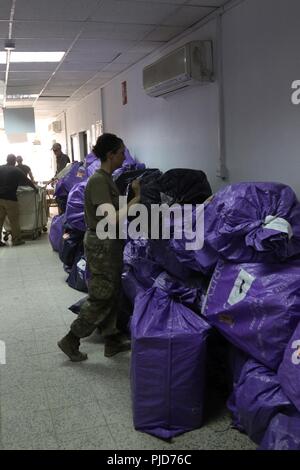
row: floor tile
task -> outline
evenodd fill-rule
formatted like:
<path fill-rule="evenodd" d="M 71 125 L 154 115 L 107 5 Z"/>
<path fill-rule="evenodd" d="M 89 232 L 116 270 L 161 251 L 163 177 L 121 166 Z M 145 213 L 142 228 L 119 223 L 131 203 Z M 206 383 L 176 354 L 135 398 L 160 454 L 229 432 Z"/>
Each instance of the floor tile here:
<path fill-rule="evenodd" d="M 50 408 L 59 408 L 66 407 L 69 405 L 74 405 L 95 401 L 95 396 L 89 384 L 83 383 L 78 383 L 74 386 L 70 386 L 63 377 L 59 385 L 56 381 L 56 385 L 46 388 Z"/>
<path fill-rule="evenodd" d="M 64 450 L 113 450 L 116 448 L 116 444 L 110 432 L 109 426 L 98 426 L 98 427 L 84 431 L 78 432 L 72 432 L 68 433 L 67 437 L 65 436 L 58 435 L 60 444 L 60 448 Z"/>
<path fill-rule="evenodd" d="M 30 436 L 39 433 L 53 432 L 53 424 L 51 415 L 49 410 L 37 411 L 24 411 L 21 413 L 9 413 L 2 412 L 1 417 L 1 425 L 2 441 L 4 446 L 8 443 L 17 439 L 24 439 L 24 436 Z"/>
<path fill-rule="evenodd" d="M 132 450 L 136 449 L 141 450 L 162 450 L 166 448 L 167 444 L 163 441 L 147 434 L 135 431 L 133 425 L 118 423 L 120 424 L 109 424 L 110 429 L 113 437 L 117 444 L 116 449 L 121 450 Z"/>
<path fill-rule="evenodd" d="M 51 410 L 55 430 L 57 434 L 67 434 L 70 432 L 85 430 L 101 425 L 106 425 L 106 421 L 102 412 L 96 401 L 90 402 L 83 402 L 79 405 L 70 406 Z"/>
<path fill-rule="evenodd" d="M 27 389 L 20 391 L 13 390 L 8 393 L 2 393 L 0 398 L 1 400 L 1 413 L 13 413 L 16 411 L 21 414 L 27 410 L 37 411 L 38 410 L 45 410 L 49 408 L 48 398 L 45 389 L 39 388 L 41 389 L 35 389 L 29 390 Z"/>

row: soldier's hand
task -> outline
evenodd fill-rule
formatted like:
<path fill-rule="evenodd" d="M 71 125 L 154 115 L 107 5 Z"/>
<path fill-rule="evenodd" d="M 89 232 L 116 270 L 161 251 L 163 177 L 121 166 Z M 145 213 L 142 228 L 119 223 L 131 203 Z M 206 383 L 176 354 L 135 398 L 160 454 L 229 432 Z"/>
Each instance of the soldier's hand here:
<path fill-rule="evenodd" d="M 136 179 L 132 182 L 131 186 L 135 195 L 136 196 L 140 196 L 141 187 L 140 185 L 140 181 L 137 179 Z"/>

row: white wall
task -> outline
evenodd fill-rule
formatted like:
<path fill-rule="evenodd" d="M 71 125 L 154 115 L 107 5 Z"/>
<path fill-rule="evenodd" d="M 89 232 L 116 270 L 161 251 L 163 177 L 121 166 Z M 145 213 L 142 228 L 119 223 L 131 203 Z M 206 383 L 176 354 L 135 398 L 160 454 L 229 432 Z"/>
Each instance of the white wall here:
<path fill-rule="evenodd" d="M 299 20 L 300 16 L 300 0 L 247 0 L 224 16 L 223 22 L 224 40 L 224 64 L 227 158 L 231 181 L 249 180 L 286 182 L 300 194 L 300 107 L 291 104 L 291 84 L 293 80 L 300 79 L 300 56 L 299 52 L 300 34 Z"/>
<path fill-rule="evenodd" d="M 218 161 L 218 106 L 217 83 L 213 83 L 202 86 L 190 87 L 171 96 L 155 98 L 150 97 L 145 94 L 142 84 L 142 68 L 157 59 L 159 55 L 151 55 L 127 71 L 121 74 L 102 89 L 104 131 L 109 132 L 114 132 L 123 138 L 131 153 L 140 161 L 151 167 L 158 167 L 163 170 L 177 167 L 201 169 L 207 173 L 210 181 L 215 188 L 219 183 L 216 177 Z M 172 44 L 171 51 L 190 40 L 205 39 L 216 39 L 216 22 L 211 22 L 202 29 L 188 36 L 179 42 Z M 122 105 L 121 82 L 127 80 L 128 98 L 128 105 Z M 164 50 L 164 54 L 170 50 Z"/>
<path fill-rule="evenodd" d="M 92 93 L 82 100 L 78 102 L 78 104 L 67 110 L 66 115 L 67 122 L 68 144 L 68 148 L 70 156 L 71 154 L 70 136 L 78 133 L 84 131 L 89 131 L 90 136 L 92 136 L 92 126 L 95 126 L 97 122 L 102 121 L 101 102 L 101 90 L 99 89 Z M 78 148 L 74 148 L 76 160 L 78 158 L 79 146 Z M 95 144 L 91 140 L 90 144 Z"/>
<path fill-rule="evenodd" d="M 291 83 L 300 77 L 300 56 L 299 52 L 300 34 L 299 22 L 300 12 L 300 0 L 246 0 L 225 14 L 222 21 L 226 132 L 226 155 L 229 174 L 228 183 L 244 180 L 275 180 L 288 183 L 300 194 L 300 108 L 291 104 Z M 215 191 L 224 183 L 216 177 L 219 156 L 218 133 L 218 83 L 186 89 L 167 98 L 149 98 L 142 89 L 142 68 L 158 58 L 159 54 L 153 54 L 117 77 L 102 89 L 102 103 L 104 131 L 117 133 L 123 138 L 131 153 L 148 166 L 166 169 L 177 167 L 187 167 L 205 170 Z M 100 89 L 67 113 L 69 134 L 87 129 L 97 118 L 101 119 Z M 163 54 L 192 39 L 214 39 L 215 50 L 218 46 L 216 38 L 216 21 L 212 20 L 207 25 L 164 50 Z M 121 83 L 127 80 L 128 94 L 128 105 L 122 106 Z"/>

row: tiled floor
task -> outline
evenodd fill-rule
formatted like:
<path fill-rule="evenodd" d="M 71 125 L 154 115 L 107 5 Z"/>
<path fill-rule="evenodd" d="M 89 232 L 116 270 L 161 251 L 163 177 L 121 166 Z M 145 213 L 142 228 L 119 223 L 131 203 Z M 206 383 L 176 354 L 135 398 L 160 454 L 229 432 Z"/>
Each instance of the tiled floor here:
<path fill-rule="evenodd" d="M 254 449 L 255 445 L 245 436 L 230 428 L 230 420 L 225 410 L 219 417 L 200 429 L 175 438 L 170 444 L 134 430 L 132 422 L 129 377 L 128 379 L 130 353 L 123 353 L 111 359 L 104 358 L 101 338 L 96 334 L 83 342 L 82 349 L 89 353 L 89 360 L 79 364 L 72 364 L 57 347 L 57 340 L 66 332 L 74 316 L 67 308 L 85 294 L 72 290 L 65 282 L 66 277 L 56 253 L 50 247 L 47 236 L 43 234 L 40 240 L 27 242 L 25 246 L 0 248 L 0 339 L 6 343 L 7 365 L 0 365 L 1 434 L 0 448 L 7 449 L 163 449 L 173 450 L 194 449 Z"/>

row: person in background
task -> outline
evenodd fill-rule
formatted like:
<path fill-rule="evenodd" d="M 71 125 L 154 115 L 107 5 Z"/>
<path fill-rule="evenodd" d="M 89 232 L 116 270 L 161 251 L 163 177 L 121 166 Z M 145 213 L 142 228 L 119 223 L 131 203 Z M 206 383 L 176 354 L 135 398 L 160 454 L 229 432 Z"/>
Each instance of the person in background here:
<path fill-rule="evenodd" d="M 21 236 L 21 231 L 19 223 L 19 210 L 17 198 L 17 190 L 18 186 L 30 186 L 37 192 L 38 190 L 31 180 L 28 179 L 22 171 L 15 166 L 16 162 L 16 156 L 10 153 L 7 157 L 7 164 L 0 166 L 0 248 L 6 245 L 1 241 L 2 229 L 5 218 L 7 216 L 10 222 L 12 238 L 12 243 L 14 246 L 21 245 L 25 243 Z"/>
<path fill-rule="evenodd" d="M 97 237 L 96 229 L 98 222 L 102 220 L 103 216 L 96 215 L 98 206 L 102 204 L 111 204 L 116 210 L 117 220 L 112 222 L 116 226 L 121 223 L 127 216 L 127 208 L 140 201 L 140 185 L 138 181 L 133 181 L 132 186 L 135 196 L 126 207 L 119 208 L 119 191 L 112 178 L 113 171 L 122 166 L 124 159 L 125 146 L 122 140 L 114 134 L 105 133 L 99 137 L 93 150 L 94 154 L 101 160 L 101 167 L 88 181 L 85 192 L 85 217 L 87 228 L 84 239 L 84 245 L 88 268 L 91 276 L 88 285 L 88 297 L 82 305 L 78 317 L 71 325 L 69 333 L 57 343 L 59 347 L 73 362 L 79 362 L 87 359 L 87 355 L 79 351 L 80 339 L 90 336 L 96 328 L 101 330 L 101 334 L 104 338 L 104 356 L 109 357 L 126 350 L 130 349 L 130 341 L 125 341 L 116 325 L 121 294 L 121 276 L 123 264 L 123 240 L 107 238 L 103 240 Z"/>
<path fill-rule="evenodd" d="M 52 149 L 56 157 L 56 171 L 55 175 L 53 179 L 55 179 L 55 176 L 64 168 L 65 168 L 68 163 L 70 163 L 70 161 L 69 157 L 65 154 L 63 154 L 61 148 L 61 144 L 59 143 L 54 143 L 52 147 Z"/>
<path fill-rule="evenodd" d="M 25 175 L 28 179 L 28 176 L 33 183 L 34 183 L 34 178 L 32 174 L 31 169 L 29 166 L 23 164 L 23 160 L 22 156 L 17 156 L 16 158 L 17 164 L 17 168 L 21 170 Z"/>

